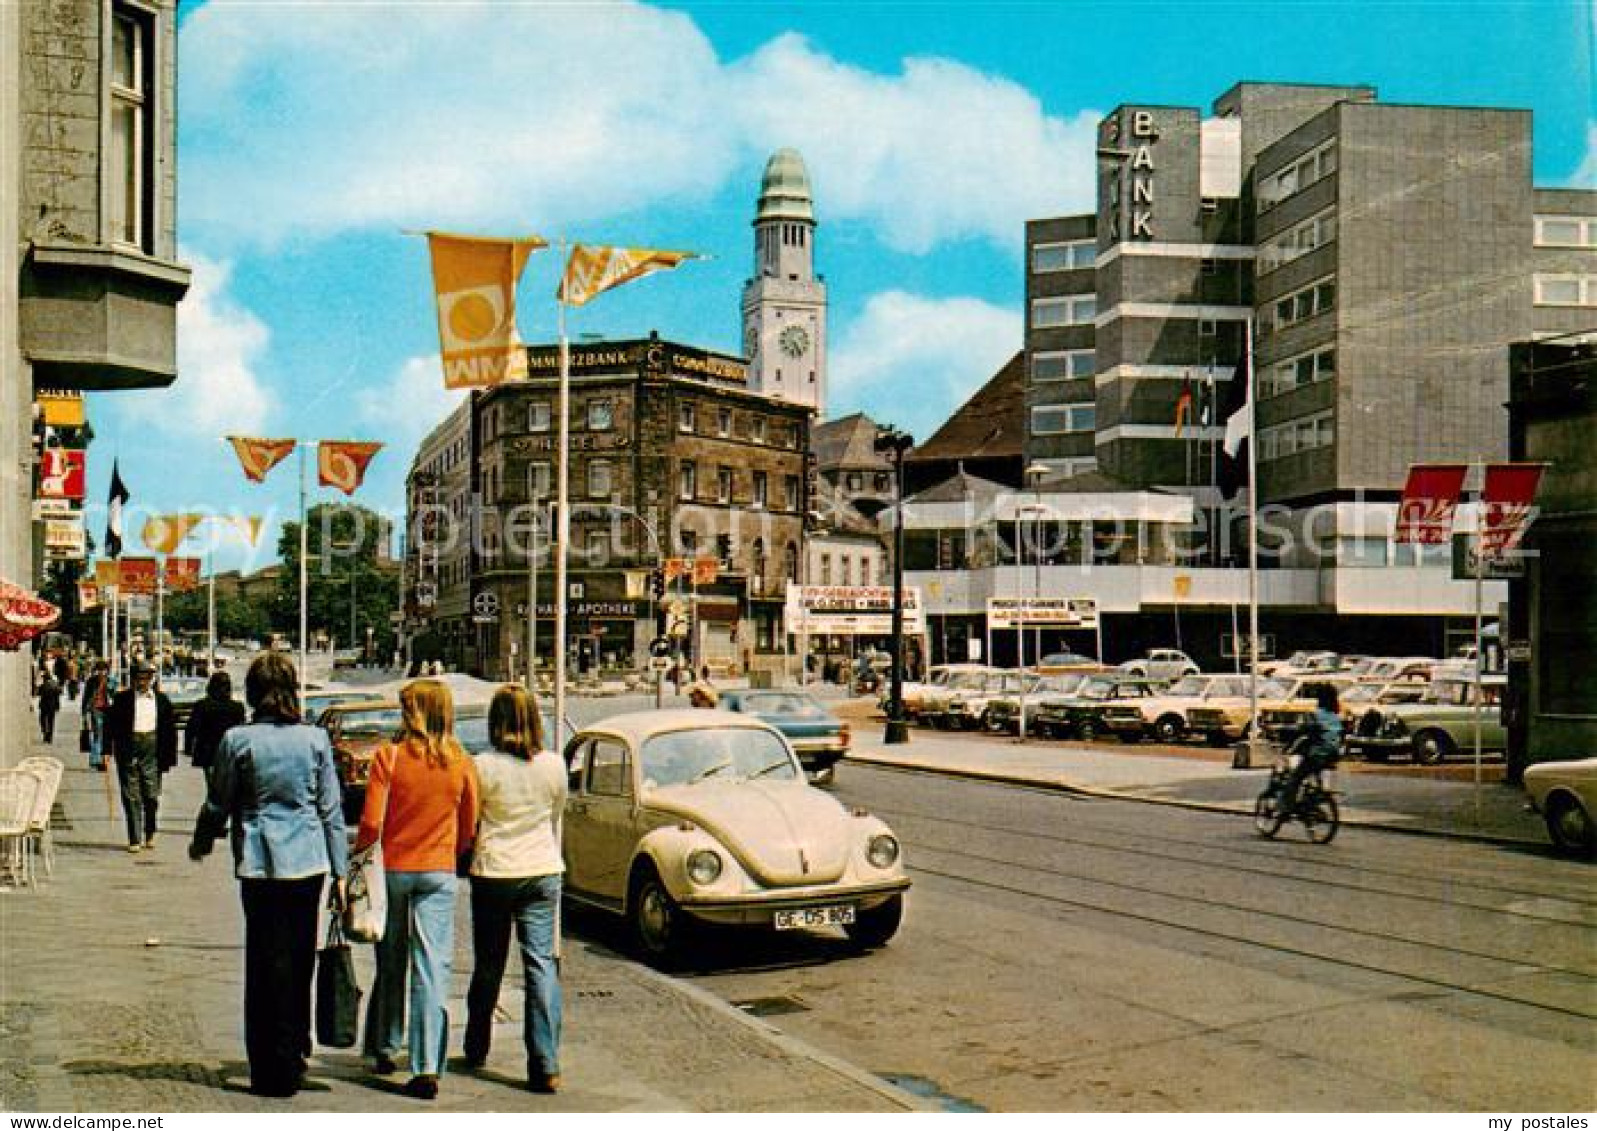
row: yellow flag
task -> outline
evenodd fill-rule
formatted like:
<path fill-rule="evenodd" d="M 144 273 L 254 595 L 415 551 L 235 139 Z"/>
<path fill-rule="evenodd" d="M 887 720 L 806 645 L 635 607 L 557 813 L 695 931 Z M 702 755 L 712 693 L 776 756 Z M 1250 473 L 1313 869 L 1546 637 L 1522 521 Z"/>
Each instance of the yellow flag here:
<path fill-rule="evenodd" d="M 601 292 L 647 274 L 676 267 L 685 260 L 699 258 L 698 253 L 644 248 L 628 248 L 579 244 L 572 247 L 557 298 L 570 305 L 578 306 L 585 304 Z"/>
<path fill-rule="evenodd" d="M 231 519 L 231 525 L 242 532 L 252 547 L 258 543 L 264 522 L 263 518 L 251 516 L 236 516 Z"/>
<path fill-rule="evenodd" d="M 515 288 L 531 252 L 548 245 L 542 238 L 480 238 L 428 233 L 446 389 L 489 386 L 526 376 L 526 359 L 515 329 Z"/>
<path fill-rule="evenodd" d="M 145 522 L 142 531 L 142 539 L 147 547 L 158 554 L 172 554 L 195 526 L 202 521 L 204 516 L 199 514 L 178 514 L 152 517 Z"/>

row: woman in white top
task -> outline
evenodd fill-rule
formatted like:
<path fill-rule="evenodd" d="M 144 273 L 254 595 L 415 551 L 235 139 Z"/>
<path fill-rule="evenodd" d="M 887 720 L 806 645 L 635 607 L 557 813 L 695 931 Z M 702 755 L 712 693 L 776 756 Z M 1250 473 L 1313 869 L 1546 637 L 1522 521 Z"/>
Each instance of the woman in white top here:
<path fill-rule="evenodd" d="M 530 1089 L 550 1093 L 560 1089 L 559 1047 L 562 1007 L 557 961 L 562 878 L 561 817 L 567 794 L 567 770 L 560 755 L 543 749 L 542 721 L 531 692 L 509 684 L 496 692 L 489 710 L 489 731 L 494 750 L 475 757 L 479 788 L 479 828 L 470 870 L 475 964 L 468 996 L 465 1058 L 477 1068 L 488 1060 L 492 1025 L 508 951 L 511 924 L 515 925 L 524 967 L 524 1033 Z"/>

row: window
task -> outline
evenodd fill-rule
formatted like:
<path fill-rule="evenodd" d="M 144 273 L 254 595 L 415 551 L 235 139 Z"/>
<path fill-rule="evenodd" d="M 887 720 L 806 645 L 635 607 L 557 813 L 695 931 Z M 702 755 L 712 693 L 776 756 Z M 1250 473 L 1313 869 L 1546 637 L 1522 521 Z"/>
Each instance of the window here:
<path fill-rule="evenodd" d="M 1313 416 L 1262 429 L 1259 439 L 1259 460 L 1263 462 L 1331 446 L 1334 442 L 1334 413 L 1326 410 Z"/>
<path fill-rule="evenodd" d="M 1064 406 L 1037 406 L 1032 409 L 1031 430 L 1033 434 L 1044 435 L 1095 431 L 1096 404 L 1079 404 Z"/>
<path fill-rule="evenodd" d="M 784 509 L 797 512 L 800 508 L 800 480 L 798 476 L 790 475 L 784 476 L 783 485 L 783 497 Z"/>
<path fill-rule="evenodd" d="M 840 583 L 843 587 L 853 585 L 852 560 L 848 555 L 840 555 Z"/>
<path fill-rule="evenodd" d="M 750 439 L 757 443 L 764 443 L 766 439 L 766 421 L 764 417 L 754 415 L 750 420 Z"/>
<path fill-rule="evenodd" d="M 1576 275 L 1556 275 L 1536 274 L 1535 279 L 1535 304 L 1543 306 L 1579 306 L 1586 307 L 1597 306 L 1597 275 L 1580 276 Z"/>
<path fill-rule="evenodd" d="M 831 584 L 832 577 L 831 564 L 831 558 L 830 554 L 824 553 L 820 555 L 820 582 L 823 586 Z"/>
<path fill-rule="evenodd" d="M 768 472 L 756 470 L 752 475 L 752 490 L 751 505 L 757 508 L 766 508 L 768 501 Z"/>
<path fill-rule="evenodd" d="M 1263 212 L 1336 171 L 1337 165 L 1336 140 L 1331 139 L 1277 172 L 1264 177 L 1259 192 L 1259 210 Z"/>
<path fill-rule="evenodd" d="M 1032 300 L 1032 328 L 1047 328 L 1092 324 L 1096 316 L 1096 302 L 1094 296 L 1063 296 Z"/>
<path fill-rule="evenodd" d="M 1273 364 L 1263 369 L 1260 376 L 1260 399 L 1282 394 L 1297 388 L 1334 377 L 1336 350 L 1328 348 L 1295 356 Z"/>
<path fill-rule="evenodd" d="M 587 426 L 589 430 L 600 431 L 607 431 L 613 428 L 613 410 L 612 403 L 608 398 L 589 401 L 587 407 Z"/>
<path fill-rule="evenodd" d="M 696 498 L 696 466 L 691 462 L 684 462 L 679 468 L 679 497 L 684 500 L 691 501 Z"/>
<path fill-rule="evenodd" d="M 149 251 L 153 249 L 154 164 L 152 149 L 160 137 L 154 125 L 153 69 L 151 55 L 153 28 L 150 16 L 126 6 L 116 5 L 113 12 L 109 97 L 109 146 L 107 175 L 109 210 L 107 221 L 110 242 Z"/>
<path fill-rule="evenodd" d="M 630 768 L 627 747 L 619 741 L 603 739 L 595 739 L 590 746 L 587 762 L 586 788 L 589 793 L 604 796 L 626 797 L 631 795 Z"/>
<path fill-rule="evenodd" d="M 1274 308 L 1276 328 L 1286 327 L 1329 312 L 1335 307 L 1336 284 L 1334 278 L 1328 277 L 1276 300 Z"/>
<path fill-rule="evenodd" d="M 591 529 L 586 532 L 586 542 L 587 564 L 595 566 L 602 566 L 608 562 L 610 549 L 609 531 L 602 529 Z"/>
<path fill-rule="evenodd" d="M 1261 274 L 1271 271 L 1336 240 L 1337 223 L 1335 209 L 1328 209 L 1287 230 L 1266 243 L 1259 257 Z"/>
<path fill-rule="evenodd" d="M 684 402 L 679 405 L 679 431 L 686 433 L 694 433 L 696 426 L 695 406 L 688 402 Z"/>
<path fill-rule="evenodd" d="M 731 570 L 734 566 L 732 555 L 732 540 L 730 534 L 721 534 L 716 536 L 716 559 L 724 569 Z"/>
<path fill-rule="evenodd" d="M 549 432 L 551 425 L 551 408 L 548 401 L 531 401 L 528 406 L 528 430 L 532 432 Z"/>
<path fill-rule="evenodd" d="M 724 504 L 728 504 L 732 501 L 733 487 L 733 472 L 731 468 L 726 466 L 722 466 L 717 469 L 717 501 Z"/>
<path fill-rule="evenodd" d="M 1068 270 L 1090 268 L 1094 266 L 1096 251 L 1095 240 L 1086 240 L 1034 245 L 1031 269 L 1036 273 L 1047 273 Z"/>
<path fill-rule="evenodd" d="M 851 472 L 847 474 L 845 482 L 846 488 L 848 491 L 858 492 L 863 490 L 863 477 L 862 473 L 856 472 Z"/>
<path fill-rule="evenodd" d="M 1198 333 L 1201 338 L 1212 338 L 1216 336 L 1218 332 L 1218 324 L 1216 320 L 1210 319 L 1200 319 L 1198 325 Z"/>
<path fill-rule="evenodd" d="M 732 411 L 728 408 L 722 407 L 717 409 L 717 435 L 723 437 L 730 437 L 732 430 Z"/>
<path fill-rule="evenodd" d="M 1597 217 L 1557 216 L 1536 216 L 1535 221 L 1535 245 L 1539 247 L 1597 247 Z"/>
<path fill-rule="evenodd" d="M 590 498 L 608 498 L 612 493 L 612 465 L 609 460 L 589 460 L 587 467 L 587 492 Z"/>
<path fill-rule="evenodd" d="M 751 564 L 751 573 L 756 582 L 757 587 L 761 588 L 768 566 L 763 539 L 757 538 L 752 543 L 750 556 Z"/>
<path fill-rule="evenodd" d="M 890 478 L 886 472 L 877 472 L 874 476 L 874 490 L 879 493 L 884 493 L 889 490 Z"/>
<path fill-rule="evenodd" d="M 527 466 L 527 480 L 529 497 L 533 500 L 546 498 L 550 495 L 551 475 L 551 465 L 547 462 L 532 462 Z"/>
<path fill-rule="evenodd" d="M 1093 375 L 1095 367 L 1095 352 L 1091 350 L 1038 352 L 1032 356 L 1032 379 L 1036 382 L 1057 381 L 1089 377 Z"/>

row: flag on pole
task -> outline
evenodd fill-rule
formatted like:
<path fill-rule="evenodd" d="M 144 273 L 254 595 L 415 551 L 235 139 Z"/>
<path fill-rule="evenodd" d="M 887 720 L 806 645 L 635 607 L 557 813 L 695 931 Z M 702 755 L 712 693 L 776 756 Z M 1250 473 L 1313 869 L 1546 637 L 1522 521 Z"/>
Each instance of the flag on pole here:
<path fill-rule="evenodd" d="M 352 495 L 361 484 L 367 467 L 377 452 L 383 447 L 382 443 L 321 441 L 318 446 L 318 482 L 320 486 L 332 487 L 342 491 L 347 495 Z"/>
<path fill-rule="evenodd" d="M 201 581 L 201 560 L 196 557 L 167 557 L 164 564 L 165 591 L 172 593 L 182 593 L 197 589 Z"/>
<path fill-rule="evenodd" d="M 240 531 L 252 547 L 258 543 L 265 519 L 257 516 L 230 516 L 226 521 L 229 526 Z"/>
<path fill-rule="evenodd" d="M 557 295 L 560 301 L 573 306 L 581 306 L 604 291 L 650 273 L 674 268 L 686 260 L 700 258 L 698 254 L 692 252 L 577 244 L 572 247 Z"/>
<path fill-rule="evenodd" d="M 250 481 L 258 483 L 263 482 L 267 474 L 295 449 L 296 441 L 292 439 L 271 439 L 240 437 L 227 437 L 239 459 L 245 475 Z"/>
<path fill-rule="evenodd" d="M 1250 382 L 1247 388 L 1245 403 L 1228 418 L 1225 428 L 1223 447 L 1228 457 L 1235 457 L 1243 441 L 1252 441 L 1252 390 Z"/>
<path fill-rule="evenodd" d="M 151 550 L 160 554 L 171 554 L 203 519 L 204 515 L 191 513 L 161 516 L 153 516 L 146 521 L 142 529 L 142 541 Z"/>
<path fill-rule="evenodd" d="M 1395 540 L 1400 543 L 1443 544 L 1449 541 L 1457 503 L 1461 494 L 1467 469 L 1463 464 L 1411 465 L 1397 514 Z"/>
<path fill-rule="evenodd" d="M 548 242 L 538 237 L 506 238 L 478 238 L 428 233 L 438 319 L 445 388 L 453 389 L 488 386 L 526 377 L 526 358 L 515 328 L 515 290 L 529 256 Z"/>
<path fill-rule="evenodd" d="M 1176 438 L 1181 439 L 1184 429 L 1193 409 L 1193 390 L 1191 377 L 1189 373 L 1184 379 L 1182 390 L 1176 403 L 1174 423 Z"/>
<path fill-rule="evenodd" d="M 1484 561 L 1489 562 L 1504 559 L 1518 546 L 1534 517 L 1534 501 L 1543 469 L 1543 464 L 1494 464 L 1486 467 L 1481 499 L 1480 550 Z"/>
<path fill-rule="evenodd" d="M 114 458 L 107 505 L 107 525 L 104 543 L 105 553 L 113 559 L 120 557 L 123 548 L 122 529 L 122 517 L 123 509 L 129 500 L 130 493 L 120 477 L 118 463 Z"/>
<path fill-rule="evenodd" d="M 150 557 L 122 559 L 119 563 L 119 584 L 121 592 L 125 595 L 154 595 L 157 590 L 159 569 L 157 559 Z"/>

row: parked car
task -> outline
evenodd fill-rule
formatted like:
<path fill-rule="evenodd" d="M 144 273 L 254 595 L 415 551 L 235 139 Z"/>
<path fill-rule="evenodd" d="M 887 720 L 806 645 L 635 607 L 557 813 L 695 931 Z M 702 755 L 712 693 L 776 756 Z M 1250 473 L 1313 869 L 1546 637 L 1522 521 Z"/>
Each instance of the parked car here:
<path fill-rule="evenodd" d="M 928 678 L 924 681 L 903 683 L 900 691 L 906 719 L 913 720 L 919 719 L 927 697 L 944 688 L 953 676 L 962 672 L 985 672 L 991 670 L 987 665 L 970 663 L 933 665 L 928 671 Z M 884 712 L 887 708 L 888 693 L 884 692 L 879 704 Z"/>
<path fill-rule="evenodd" d="M 205 696 L 208 681 L 206 677 L 187 676 L 168 676 L 160 680 L 160 689 L 172 703 L 174 720 L 179 729 L 184 726 L 196 703 Z"/>
<path fill-rule="evenodd" d="M 1023 687 L 1027 695 L 1034 695 L 1040 684 L 1041 677 L 1031 672 L 1002 671 L 990 673 L 982 687 L 957 691 L 950 698 L 942 717 L 942 724 L 952 729 L 990 729 L 989 709 L 994 700 L 1007 696 L 1018 700 Z"/>
<path fill-rule="evenodd" d="M 910 881 L 904 871 L 900 843 L 885 823 L 810 786 L 789 743 L 776 729 L 750 716 L 731 712 L 671 710 L 622 714 L 582 729 L 567 749 L 572 784 L 564 824 L 567 864 L 564 887 L 569 898 L 626 917 L 638 948 L 652 961 L 667 963 L 685 954 L 694 924 L 707 923 L 789 929 L 837 926 L 863 948 L 884 945 L 899 929 Z"/>
<path fill-rule="evenodd" d="M 1082 654 L 1067 651 L 1044 655 L 1037 663 L 1036 670 L 1039 674 L 1050 675 L 1073 671 L 1100 670 L 1103 666 L 1098 659 Z"/>
<path fill-rule="evenodd" d="M 1402 657 L 1361 657 L 1346 668 L 1347 674 L 1360 681 L 1385 683 L 1392 681 L 1428 682 L 1431 677 L 1432 670 L 1440 662 L 1434 658 L 1415 656 Z"/>
<path fill-rule="evenodd" d="M 834 780 L 836 763 L 845 757 L 850 745 L 851 735 L 849 726 L 828 710 L 808 692 L 797 690 L 751 690 L 729 690 L 721 694 L 717 705 L 723 709 L 753 716 L 773 726 L 787 738 L 813 783 L 826 784 Z"/>
<path fill-rule="evenodd" d="M 1184 677 L 1132 702 L 1112 705 L 1103 711 L 1103 724 L 1125 742 L 1136 742 L 1149 737 L 1167 744 L 1181 741 L 1188 736 L 1188 711 L 1211 701 L 1247 695 L 1248 677 L 1235 675 L 1197 674 Z"/>
<path fill-rule="evenodd" d="M 1248 677 L 1239 677 L 1241 694 L 1218 694 L 1207 696 L 1203 704 L 1194 706 L 1187 711 L 1187 728 L 1193 736 L 1203 738 L 1212 745 L 1222 745 L 1239 740 L 1249 733 L 1254 701 Z M 1316 703 L 1312 696 L 1312 687 L 1332 681 L 1325 677 L 1299 677 L 1260 679 L 1257 689 L 1257 703 L 1262 727 L 1268 727 L 1268 718 L 1273 718 L 1293 729 L 1315 710 Z M 1228 690 L 1237 690 L 1228 684 Z"/>
<path fill-rule="evenodd" d="M 984 667 L 973 670 L 954 671 L 943 685 L 929 688 L 922 697 L 917 717 L 919 722 L 937 727 L 949 726 L 947 716 L 949 705 L 954 698 L 963 692 L 984 692 L 990 680 L 1003 674 L 997 669 Z"/>
<path fill-rule="evenodd" d="M 316 691 L 308 691 L 304 698 L 302 706 L 302 715 L 305 720 L 320 725 L 323 714 L 332 706 L 365 702 L 386 702 L 385 697 L 370 690 L 352 689 L 328 689 Z"/>
<path fill-rule="evenodd" d="M 1119 666 L 1120 670 L 1129 674 L 1170 681 L 1176 680 L 1188 675 L 1199 674 L 1200 667 L 1183 652 L 1175 649 L 1153 649 L 1144 657 L 1124 662 Z"/>
<path fill-rule="evenodd" d="M 1597 810 L 1597 757 L 1583 759 L 1535 763 L 1524 770 L 1524 785 L 1533 808 L 1543 816 L 1551 840 L 1562 852 L 1589 857 L 1597 852 L 1597 828 L 1592 819 Z"/>
<path fill-rule="evenodd" d="M 1335 677 L 1320 678 L 1300 677 L 1286 682 L 1297 685 L 1290 696 L 1298 700 L 1307 700 L 1306 689 L 1313 684 L 1330 682 L 1337 686 L 1340 709 L 1345 731 L 1350 734 L 1365 711 L 1384 705 L 1418 702 L 1427 692 L 1427 683 L 1415 680 L 1396 679 L 1385 682 L 1338 683 Z M 1313 703 L 1276 704 L 1261 710 L 1261 727 L 1265 736 L 1274 741 L 1281 741 L 1300 728 L 1313 709 Z"/>
<path fill-rule="evenodd" d="M 1157 692 L 1164 684 L 1141 677 L 1114 673 L 1090 674 L 1072 693 L 1041 696 L 1037 712 L 1037 732 L 1050 737 L 1076 737 L 1086 741 L 1093 741 L 1107 732 L 1105 713 L 1109 708 L 1130 705 Z"/>
<path fill-rule="evenodd" d="M 1346 750 L 1372 761 L 1384 761 L 1395 754 L 1406 754 L 1418 763 L 1433 764 L 1458 753 L 1473 751 L 1476 714 L 1475 679 L 1468 673 L 1439 673 L 1419 702 L 1374 706 L 1361 715 L 1352 731 L 1343 738 Z M 1500 699 L 1506 681 L 1503 675 L 1489 675 L 1482 678 L 1480 721 L 1482 750 L 1500 754 L 1506 747 L 1506 730 L 1501 722 Z"/>
<path fill-rule="evenodd" d="M 1063 673 L 1042 675 L 1034 688 L 1029 688 L 1024 702 L 1027 733 L 1041 733 L 1038 729 L 1038 712 L 1044 698 L 1069 696 L 1094 674 L 1089 671 L 1068 671 Z M 1018 694 L 1002 694 L 991 699 L 987 707 L 988 727 L 993 730 L 1017 734 L 1021 700 Z"/>
<path fill-rule="evenodd" d="M 1285 660 L 1261 664 L 1260 673 L 1271 676 L 1306 675 L 1323 675 L 1344 671 L 1347 665 L 1338 653 L 1324 650 L 1316 651 L 1301 650 L 1294 653 Z"/>

